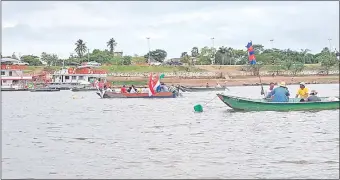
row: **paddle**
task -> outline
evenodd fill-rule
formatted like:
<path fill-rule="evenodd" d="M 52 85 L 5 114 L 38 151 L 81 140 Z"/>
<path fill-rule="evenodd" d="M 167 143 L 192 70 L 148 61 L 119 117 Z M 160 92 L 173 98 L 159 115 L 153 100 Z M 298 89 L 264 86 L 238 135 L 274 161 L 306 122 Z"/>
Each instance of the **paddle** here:
<path fill-rule="evenodd" d="M 260 81 L 261 87 L 261 95 L 265 95 L 263 86 L 262 81 L 260 76 L 260 72 L 258 75 Z"/>

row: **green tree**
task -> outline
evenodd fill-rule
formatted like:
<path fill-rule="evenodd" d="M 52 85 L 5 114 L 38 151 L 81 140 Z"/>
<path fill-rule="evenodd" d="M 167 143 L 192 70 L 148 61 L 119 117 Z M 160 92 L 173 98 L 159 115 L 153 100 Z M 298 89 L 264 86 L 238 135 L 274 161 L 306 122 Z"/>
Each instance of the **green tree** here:
<path fill-rule="evenodd" d="M 304 67 L 304 64 L 300 62 L 296 62 L 298 63 L 293 63 L 291 67 L 291 72 L 294 76 L 303 71 Z"/>
<path fill-rule="evenodd" d="M 215 62 L 216 66 L 217 64 L 221 65 L 225 65 L 226 63 L 225 64 L 225 59 L 229 58 L 227 57 L 228 55 L 227 56 L 228 49 L 226 47 L 222 46 L 221 48 L 220 46 L 216 53 L 215 58 Z"/>
<path fill-rule="evenodd" d="M 322 56 L 324 57 L 320 56 L 322 57 L 321 64 L 321 65 L 328 76 L 329 72 L 332 68 L 339 67 L 339 60 L 335 57 L 337 56 Z"/>
<path fill-rule="evenodd" d="M 23 55 L 21 58 L 22 61 L 29 63 L 30 66 L 38 66 L 42 65 L 41 61 L 40 61 L 38 56 L 30 55 Z"/>
<path fill-rule="evenodd" d="M 202 48 L 201 51 L 201 52 L 198 57 L 199 57 L 199 63 L 202 65 L 210 65 L 212 61 L 213 55 L 213 51 L 214 53 L 215 49 L 210 48 L 206 46 Z"/>
<path fill-rule="evenodd" d="M 156 49 L 156 50 L 149 52 L 145 55 L 144 56 L 144 57 L 147 63 L 149 55 L 150 52 L 150 58 L 154 60 L 159 62 L 163 62 L 164 60 L 167 56 L 167 52 L 164 50 L 160 49 Z"/>
<path fill-rule="evenodd" d="M 182 52 L 181 55 L 181 61 L 182 63 L 186 63 L 191 64 L 190 59 L 190 57 L 187 52 Z"/>
<path fill-rule="evenodd" d="M 45 52 L 44 51 L 41 55 L 41 60 L 47 63 L 48 66 L 61 64 L 61 62 L 56 54 L 48 54 Z"/>
<path fill-rule="evenodd" d="M 141 64 L 145 63 L 145 58 L 142 56 L 138 56 L 136 53 L 131 59 L 131 63 L 134 64 Z"/>
<path fill-rule="evenodd" d="M 132 57 L 130 56 L 123 56 L 123 59 L 122 64 L 125 65 L 131 65 L 131 63 Z"/>
<path fill-rule="evenodd" d="M 87 52 L 87 47 L 85 42 L 81 39 L 79 39 L 75 44 L 76 46 L 75 51 L 80 59 L 81 57 L 82 59 L 83 55 Z"/>
<path fill-rule="evenodd" d="M 191 56 L 196 58 L 197 57 L 199 56 L 199 51 L 198 47 L 193 47 L 191 51 Z"/>
<path fill-rule="evenodd" d="M 117 46 L 117 43 L 114 38 L 111 38 L 107 43 L 107 45 L 109 48 L 111 54 L 114 55 L 114 51 L 116 46 Z"/>

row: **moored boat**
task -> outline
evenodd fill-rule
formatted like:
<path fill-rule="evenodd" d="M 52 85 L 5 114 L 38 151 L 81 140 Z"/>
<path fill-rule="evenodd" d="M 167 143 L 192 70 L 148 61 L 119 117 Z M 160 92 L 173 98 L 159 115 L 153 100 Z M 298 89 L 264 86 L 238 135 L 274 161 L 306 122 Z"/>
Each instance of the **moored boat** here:
<path fill-rule="evenodd" d="M 107 76 L 107 72 L 105 70 L 101 70 L 92 66 L 88 66 L 84 65 L 86 66 L 79 66 L 76 68 L 67 68 L 69 69 L 64 68 L 60 70 L 54 72 L 51 76 L 51 82 L 47 84 L 47 87 L 53 88 L 57 88 L 61 90 L 69 90 L 75 88 L 80 88 L 84 87 L 84 83 L 82 82 L 86 82 L 89 84 L 95 80 L 105 80 Z"/>
<path fill-rule="evenodd" d="M 95 87 L 87 87 L 83 88 L 72 88 L 71 91 L 76 92 L 91 91 L 95 91 L 99 90 Z"/>
<path fill-rule="evenodd" d="M 54 88 L 38 88 L 36 89 L 31 89 L 30 92 L 53 92 L 60 91 L 60 89 Z"/>
<path fill-rule="evenodd" d="M 181 88 L 185 90 L 183 91 L 192 92 L 201 92 L 216 91 L 225 91 L 226 88 L 224 87 L 183 87 Z"/>
<path fill-rule="evenodd" d="M 107 91 L 103 93 L 105 94 L 101 94 L 101 92 L 97 92 L 97 96 L 98 95 L 102 98 L 175 98 L 178 96 L 174 93 L 170 92 L 159 92 L 151 96 L 150 97 L 148 93 L 125 93 L 107 92 Z"/>
<path fill-rule="evenodd" d="M 1 91 L 27 91 L 28 89 L 27 87 L 28 83 L 32 81 L 32 76 L 26 75 L 24 74 L 24 70 L 28 66 L 24 65 L 14 65 L 14 63 L 22 63 L 21 61 L 13 59 L 7 58 L 2 58 L 1 61 L 1 78 L 0 82 L 1 86 Z"/>
<path fill-rule="evenodd" d="M 321 101 L 311 102 L 299 102 L 300 98 L 293 98 L 289 99 L 289 102 L 271 102 L 265 99 L 252 99 L 221 94 L 217 94 L 221 101 L 223 102 L 229 107 L 235 110 L 246 111 L 297 111 L 320 110 L 326 110 L 339 109 L 339 105 L 340 103 L 338 98 L 337 96 L 337 100 L 330 101 L 328 97 L 321 97 Z"/>
<path fill-rule="evenodd" d="M 1 88 L 1 91 L 27 91 L 30 89 L 24 88 L 20 89 L 12 88 Z"/>

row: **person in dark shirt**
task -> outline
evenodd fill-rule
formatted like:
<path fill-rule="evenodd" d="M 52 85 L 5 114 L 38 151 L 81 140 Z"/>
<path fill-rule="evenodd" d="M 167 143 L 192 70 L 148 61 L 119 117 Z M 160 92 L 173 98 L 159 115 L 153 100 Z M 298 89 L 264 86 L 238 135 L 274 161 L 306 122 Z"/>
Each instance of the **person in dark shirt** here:
<path fill-rule="evenodd" d="M 313 102 L 314 101 L 321 101 L 321 99 L 317 96 L 317 92 L 314 90 L 312 90 L 309 97 L 308 96 L 307 101 Z"/>

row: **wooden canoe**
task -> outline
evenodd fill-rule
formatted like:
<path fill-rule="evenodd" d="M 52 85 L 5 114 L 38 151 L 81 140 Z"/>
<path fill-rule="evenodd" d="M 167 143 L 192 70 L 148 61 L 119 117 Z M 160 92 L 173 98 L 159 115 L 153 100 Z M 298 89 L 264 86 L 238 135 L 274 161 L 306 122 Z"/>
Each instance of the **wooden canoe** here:
<path fill-rule="evenodd" d="M 96 88 L 72 88 L 71 91 L 76 92 L 90 91 L 98 91 L 98 89 Z"/>
<path fill-rule="evenodd" d="M 326 110 L 339 109 L 339 104 L 340 104 L 339 100 L 335 101 L 327 101 L 328 97 L 321 97 L 322 101 L 312 102 L 299 102 L 300 98 L 293 98 L 289 99 L 289 102 L 269 102 L 268 100 L 262 99 L 252 99 L 233 96 L 227 95 L 217 94 L 221 101 L 223 102 L 229 107 L 235 110 L 248 111 L 297 111 L 320 110 Z"/>
<path fill-rule="evenodd" d="M 156 95 L 151 96 L 150 97 L 148 93 L 123 93 L 109 92 L 105 92 L 102 97 L 101 92 L 97 92 L 97 96 L 98 95 L 102 98 L 175 98 L 176 96 L 177 95 L 171 92 L 161 92 L 154 94 Z"/>

